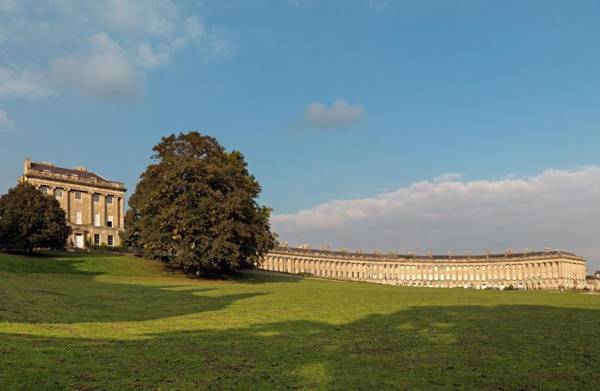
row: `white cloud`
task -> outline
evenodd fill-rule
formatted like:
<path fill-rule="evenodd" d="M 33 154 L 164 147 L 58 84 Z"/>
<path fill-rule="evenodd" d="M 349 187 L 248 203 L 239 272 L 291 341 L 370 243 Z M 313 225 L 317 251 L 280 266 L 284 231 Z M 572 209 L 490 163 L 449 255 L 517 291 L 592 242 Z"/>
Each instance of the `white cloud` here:
<path fill-rule="evenodd" d="M 437 183 L 444 182 L 455 181 L 460 179 L 464 177 L 464 174 L 460 173 L 446 173 L 433 178 L 433 182 Z"/>
<path fill-rule="evenodd" d="M 137 55 L 138 62 L 142 67 L 151 69 L 152 68 L 168 65 L 170 61 L 170 56 L 167 48 L 163 47 L 155 49 L 149 44 L 144 42 L 138 46 Z"/>
<path fill-rule="evenodd" d="M 187 18 L 185 22 L 185 26 L 183 34 L 180 38 L 185 40 L 186 44 L 194 43 L 198 43 L 204 38 L 206 34 L 206 30 L 204 25 L 202 21 L 197 17 L 193 16 Z"/>
<path fill-rule="evenodd" d="M 0 127 L 5 126 L 10 126 L 14 125 L 14 119 L 13 121 L 7 113 L 7 112 L 1 109 L 0 110 Z"/>
<path fill-rule="evenodd" d="M 138 82 L 136 72 L 123 49 L 105 33 L 98 33 L 90 39 L 91 50 L 87 55 L 79 56 L 67 56 L 58 58 L 53 61 L 50 68 L 51 77 L 57 84 L 76 89 L 84 95 L 106 98 L 132 98 L 138 91 Z"/>
<path fill-rule="evenodd" d="M 0 50 L 0 60 L 10 64 L 10 70 L 18 74 L 10 77 L 12 83 L 8 87 L 0 81 L 0 96 L 31 96 L 42 97 L 50 95 L 47 80 L 60 82 L 51 85 L 55 88 L 66 86 L 93 97 L 114 98 L 131 97 L 134 82 L 140 84 L 152 69 L 171 65 L 179 54 L 185 50 L 198 52 L 195 58 L 204 63 L 229 56 L 235 48 L 228 36 L 221 29 L 205 25 L 200 16 L 195 13 L 191 3 L 172 0 L 104 0 L 92 1 L 48 0 L 44 1 L 24 0 L 19 2 L 0 0 Z M 103 70 L 96 82 L 88 77 L 91 69 Z M 32 67 L 41 70 L 35 75 L 26 75 L 24 70 Z M 15 83 L 22 92 L 15 92 Z M 75 68 L 81 65 L 86 68 L 81 70 Z M 25 81 L 22 74 L 29 77 Z"/>
<path fill-rule="evenodd" d="M 418 182 L 392 192 L 384 193 L 371 198 L 333 201 L 291 214 L 274 215 L 272 219 L 273 227 L 283 240 L 293 243 L 307 242 L 316 246 L 327 244 L 337 247 L 407 251 L 412 249 L 424 253 L 431 251 L 443 253 L 449 250 L 460 252 L 469 251 L 539 249 L 547 246 L 572 251 L 589 258 L 592 268 L 600 269 L 600 244 L 598 240 L 600 213 L 600 166 L 591 166 L 570 170 L 548 170 L 536 176 L 518 179 L 508 179 L 493 181 L 462 181 L 452 176 L 439 180 Z"/>
<path fill-rule="evenodd" d="M 0 67 L 0 97 L 23 97 L 32 99 L 43 98 L 53 94 L 52 90 L 45 86 L 44 76 L 39 72 L 24 70 L 19 70 L 8 68 L 4 68 Z"/>
<path fill-rule="evenodd" d="M 119 0 L 106 0 L 106 1 L 95 2 L 93 12 L 102 18 L 106 26 L 124 34 L 142 37 L 155 37 L 159 38 L 172 36 L 177 29 L 177 24 L 181 17 L 180 12 L 175 1 L 163 0 L 152 1 L 134 0 L 125 1 Z"/>
<path fill-rule="evenodd" d="M 304 119 L 309 126 L 320 129 L 348 128 L 360 122 L 365 116 L 365 109 L 360 105 L 350 105 L 342 99 L 336 99 L 332 106 L 328 107 L 320 102 L 315 102 L 308 105 L 305 110 L 304 115 Z"/>

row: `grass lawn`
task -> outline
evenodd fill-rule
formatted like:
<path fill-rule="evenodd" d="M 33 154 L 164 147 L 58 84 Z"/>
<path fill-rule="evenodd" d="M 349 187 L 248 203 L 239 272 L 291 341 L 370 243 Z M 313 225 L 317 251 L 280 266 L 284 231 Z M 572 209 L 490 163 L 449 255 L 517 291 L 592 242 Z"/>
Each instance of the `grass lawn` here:
<path fill-rule="evenodd" d="M 0 390 L 78 389 L 82 390 L 177 389 L 336 389 L 343 390 L 396 389 L 579 390 L 600 388 L 600 296 L 572 293 L 544 292 L 509 292 L 397 287 L 293 277 L 263 272 L 248 272 L 230 281 L 206 281 L 164 271 L 159 263 L 123 256 L 68 254 L 28 257 L 0 253 Z"/>

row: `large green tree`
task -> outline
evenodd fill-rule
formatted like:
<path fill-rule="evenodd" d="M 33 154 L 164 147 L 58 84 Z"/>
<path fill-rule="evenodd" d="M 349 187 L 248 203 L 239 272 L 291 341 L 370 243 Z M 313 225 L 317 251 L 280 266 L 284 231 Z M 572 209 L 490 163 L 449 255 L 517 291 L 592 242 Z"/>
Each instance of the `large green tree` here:
<path fill-rule="evenodd" d="M 271 233 L 269 219 L 270 209 L 259 205 L 256 200 L 261 190 L 259 183 L 248 171 L 243 155 L 238 151 L 227 152 L 214 138 L 193 131 L 165 137 L 154 148 L 153 163 L 148 166 L 129 201 L 129 207 L 125 222 L 125 241 L 127 245 L 140 249 L 146 257 L 163 260 L 174 266 L 196 274 L 222 273 L 251 267 L 275 245 L 275 236 Z"/>
<path fill-rule="evenodd" d="M 0 248 L 5 250 L 22 251 L 30 252 L 37 248 L 52 249 L 64 248 L 67 238 L 71 231 L 66 221 L 65 212 L 54 197 L 45 195 L 30 184 L 20 184 L 9 190 L 7 194 L 0 197 Z"/>

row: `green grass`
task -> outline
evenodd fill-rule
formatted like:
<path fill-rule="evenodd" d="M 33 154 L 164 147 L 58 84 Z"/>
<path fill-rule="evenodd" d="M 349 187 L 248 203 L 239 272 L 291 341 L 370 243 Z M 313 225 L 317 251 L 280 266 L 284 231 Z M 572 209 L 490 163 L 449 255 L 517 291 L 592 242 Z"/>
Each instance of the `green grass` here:
<path fill-rule="evenodd" d="M 598 389 L 600 382 L 600 296 L 552 292 L 506 292 L 453 289 L 410 288 L 298 278 L 262 272 L 249 272 L 232 280 L 202 280 L 164 271 L 160 263 L 122 256 L 59 254 L 43 257 L 26 257 L 0 253 L 0 390 L 77 389 L 83 390 L 174 389 L 328 389 L 351 390 L 382 389 L 482 389 L 493 390 Z"/>

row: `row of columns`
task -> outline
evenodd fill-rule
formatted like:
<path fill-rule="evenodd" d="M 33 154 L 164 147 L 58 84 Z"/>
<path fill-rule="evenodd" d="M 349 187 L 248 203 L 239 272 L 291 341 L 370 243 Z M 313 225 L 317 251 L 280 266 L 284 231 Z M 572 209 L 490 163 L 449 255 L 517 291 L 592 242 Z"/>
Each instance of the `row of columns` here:
<path fill-rule="evenodd" d="M 113 219 L 113 227 L 115 228 L 124 227 L 124 215 L 123 211 L 124 203 L 124 198 L 105 193 L 100 193 L 93 191 L 89 191 L 77 190 L 66 187 L 52 186 L 48 189 L 52 191 L 52 195 L 56 197 L 56 190 L 59 189 L 63 191 L 63 197 L 66 197 L 66 202 L 65 209 L 67 221 L 71 222 L 71 192 L 79 192 L 83 195 L 84 194 L 90 198 L 90 225 L 94 225 L 94 215 L 97 211 L 95 207 L 95 203 L 93 199 L 94 194 L 98 194 L 105 201 L 97 203 L 103 206 L 103 208 L 101 216 L 103 216 L 101 226 L 106 227 L 108 219 L 108 207 L 105 199 L 109 196 L 113 196 L 113 208 L 114 212 Z"/>
<path fill-rule="evenodd" d="M 564 287 L 576 288 L 585 285 L 585 263 L 563 259 L 541 260 L 521 260 L 517 262 L 478 264 L 442 263 L 416 263 L 360 261 L 353 260 L 308 258 L 286 254 L 268 254 L 259 267 L 266 270 L 297 274 L 308 274 L 320 277 L 375 282 L 402 285 L 431 286 L 443 286 L 448 287 L 459 286 L 496 287 L 512 285 L 523 289 L 538 288 L 546 289 Z"/>

